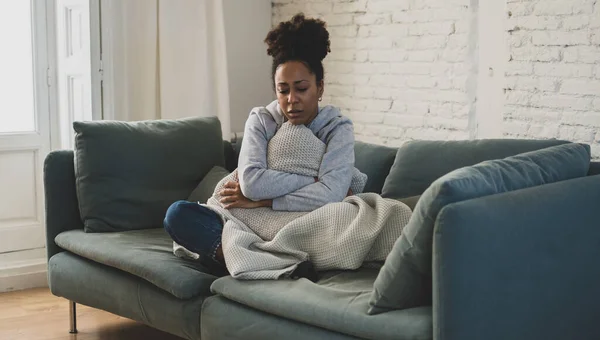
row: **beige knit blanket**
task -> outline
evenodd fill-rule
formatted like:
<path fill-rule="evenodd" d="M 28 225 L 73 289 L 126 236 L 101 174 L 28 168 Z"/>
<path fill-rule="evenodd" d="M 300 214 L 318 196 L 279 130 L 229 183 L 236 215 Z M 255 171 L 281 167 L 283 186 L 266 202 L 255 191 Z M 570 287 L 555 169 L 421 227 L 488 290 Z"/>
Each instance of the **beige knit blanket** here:
<path fill-rule="evenodd" d="M 287 276 L 303 261 L 310 260 L 317 270 L 354 269 L 361 267 L 364 263 L 384 260 L 410 218 L 411 209 L 403 203 L 371 193 L 359 194 L 345 198 L 343 202 L 328 204 L 311 212 L 297 212 L 275 211 L 270 208 L 245 209 L 239 208 L 225 209 L 219 202 L 219 192 L 227 181 L 239 181 L 235 171 L 219 182 L 206 206 L 220 214 L 225 221 L 222 243 L 227 268 L 232 276 L 239 279 L 276 279 Z M 268 147 L 268 168 L 308 176 L 317 176 L 320 162 L 327 146 L 303 125 L 297 126 L 285 123 L 270 141 Z M 366 182 L 366 176 L 355 169 L 351 187 L 353 193 L 361 193 Z"/>

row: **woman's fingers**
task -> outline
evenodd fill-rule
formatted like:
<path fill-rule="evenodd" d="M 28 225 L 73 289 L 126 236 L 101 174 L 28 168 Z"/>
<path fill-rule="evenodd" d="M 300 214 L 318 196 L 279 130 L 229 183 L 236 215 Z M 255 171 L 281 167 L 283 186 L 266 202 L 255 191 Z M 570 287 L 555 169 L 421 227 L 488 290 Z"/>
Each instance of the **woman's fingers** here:
<path fill-rule="evenodd" d="M 238 198 L 234 196 L 224 196 L 218 201 L 222 203 L 234 202 L 238 201 Z"/>
<path fill-rule="evenodd" d="M 223 189 L 220 191 L 220 195 L 223 196 L 231 196 L 236 194 L 237 192 L 237 190 L 235 189 Z"/>
<path fill-rule="evenodd" d="M 229 181 L 224 184 L 225 189 L 226 188 L 229 188 L 234 189 L 238 187 L 238 183 L 233 181 Z"/>
<path fill-rule="evenodd" d="M 245 205 L 244 198 L 238 183 L 234 181 L 229 181 L 224 184 L 223 188 L 220 192 L 221 198 L 218 202 L 222 203 L 224 208 L 227 209 L 241 207 L 242 209 Z"/>

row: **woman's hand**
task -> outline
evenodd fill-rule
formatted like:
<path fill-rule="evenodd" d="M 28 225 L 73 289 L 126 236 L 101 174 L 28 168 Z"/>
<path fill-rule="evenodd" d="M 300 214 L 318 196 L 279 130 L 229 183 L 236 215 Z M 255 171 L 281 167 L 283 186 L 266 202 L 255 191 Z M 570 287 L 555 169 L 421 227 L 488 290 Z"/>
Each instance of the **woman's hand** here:
<path fill-rule="evenodd" d="M 224 206 L 225 209 L 236 208 L 249 208 L 268 207 L 272 206 L 272 200 L 253 201 L 245 197 L 242 192 L 239 183 L 231 181 L 225 183 L 224 188 L 220 192 L 221 197 L 220 201 Z"/>

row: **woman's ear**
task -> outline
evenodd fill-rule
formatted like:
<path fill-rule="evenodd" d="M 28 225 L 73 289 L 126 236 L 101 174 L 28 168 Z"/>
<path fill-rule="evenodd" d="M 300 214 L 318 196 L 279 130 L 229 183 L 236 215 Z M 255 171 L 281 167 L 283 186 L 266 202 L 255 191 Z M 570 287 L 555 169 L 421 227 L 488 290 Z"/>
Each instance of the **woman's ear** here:
<path fill-rule="evenodd" d="M 318 96 L 320 99 L 323 95 L 324 91 L 324 80 L 320 80 L 317 85 L 318 89 Z"/>

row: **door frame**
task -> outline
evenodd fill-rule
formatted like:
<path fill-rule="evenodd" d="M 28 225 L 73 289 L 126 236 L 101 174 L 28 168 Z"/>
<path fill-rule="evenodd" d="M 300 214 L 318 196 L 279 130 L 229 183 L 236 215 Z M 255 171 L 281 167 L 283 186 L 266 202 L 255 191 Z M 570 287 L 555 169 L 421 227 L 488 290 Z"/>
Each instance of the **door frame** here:
<path fill-rule="evenodd" d="M 46 13 L 48 63 L 49 81 L 48 81 L 51 111 L 50 120 L 51 140 L 52 150 L 56 150 L 61 148 L 61 135 L 59 107 L 58 98 L 59 94 L 58 77 L 58 60 L 56 22 L 57 15 L 56 10 L 56 0 L 34 0 L 32 1 L 45 3 Z M 101 0 L 89 0 L 90 16 L 90 46 L 91 66 L 92 120 L 100 120 L 104 119 L 104 104 L 105 100 L 103 92 L 104 75 L 102 56 L 103 54 L 101 22 Z"/>
<path fill-rule="evenodd" d="M 49 117 L 50 119 L 51 150 L 55 150 L 59 149 L 61 145 L 60 131 L 60 123 L 58 97 L 58 77 L 57 73 L 58 67 L 56 21 L 56 4 L 55 0 L 35 0 L 35 2 L 45 2 L 45 15 L 47 44 L 46 49 L 48 57 L 48 63 L 47 67 L 48 73 L 48 82 L 47 86 L 48 90 L 50 113 Z"/>
<path fill-rule="evenodd" d="M 9 224 L 4 231 L 10 233 L 12 229 L 39 225 L 42 230 L 24 241 L 22 237 L 16 238 L 16 244 L 9 240 L 3 240 L 10 243 L 14 250 L 2 254 L 9 259 L 8 266 L 0 267 L 0 292 L 8 290 L 47 286 L 47 261 L 44 250 L 45 246 L 45 220 L 43 174 L 43 164 L 45 156 L 53 149 L 54 133 L 53 127 L 57 111 L 55 96 L 56 94 L 55 77 L 53 77 L 53 61 L 52 34 L 48 20 L 48 12 L 50 5 L 50 1 L 40 0 L 30 0 L 31 6 L 32 24 L 31 28 L 32 56 L 34 100 L 34 131 L 9 133 L 0 134 L 0 148 L 9 152 L 13 151 L 34 150 L 34 177 L 37 196 L 35 202 L 36 219 L 31 221 L 15 221 L 13 225 Z M 20 247 L 19 242 L 25 242 Z"/>
<path fill-rule="evenodd" d="M 90 16 L 90 40 L 91 72 L 92 120 L 102 120 L 104 117 L 103 88 L 104 90 L 104 67 L 103 62 L 104 58 L 104 54 L 102 42 L 103 35 L 102 28 L 102 0 L 89 0 Z"/>

